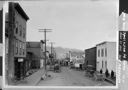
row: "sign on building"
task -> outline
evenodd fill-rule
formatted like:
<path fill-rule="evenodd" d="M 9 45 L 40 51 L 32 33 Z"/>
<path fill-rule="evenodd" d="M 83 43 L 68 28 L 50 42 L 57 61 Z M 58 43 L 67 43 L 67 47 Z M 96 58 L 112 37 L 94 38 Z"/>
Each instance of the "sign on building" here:
<path fill-rule="evenodd" d="M 18 61 L 19 62 L 23 62 L 23 58 L 19 58 Z"/>
<path fill-rule="evenodd" d="M 123 61 L 124 60 L 128 61 L 128 31 L 119 31 L 119 60 Z"/>

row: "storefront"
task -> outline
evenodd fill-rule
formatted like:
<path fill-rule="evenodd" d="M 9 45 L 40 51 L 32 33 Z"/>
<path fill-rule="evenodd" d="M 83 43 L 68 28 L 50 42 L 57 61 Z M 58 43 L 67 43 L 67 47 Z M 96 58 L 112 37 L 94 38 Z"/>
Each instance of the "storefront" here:
<path fill-rule="evenodd" d="M 15 58 L 14 63 L 15 67 L 14 65 L 15 74 L 14 72 L 15 76 L 16 81 L 17 80 L 20 80 L 24 78 L 25 78 L 26 74 L 25 66 L 25 62 L 23 58 Z"/>

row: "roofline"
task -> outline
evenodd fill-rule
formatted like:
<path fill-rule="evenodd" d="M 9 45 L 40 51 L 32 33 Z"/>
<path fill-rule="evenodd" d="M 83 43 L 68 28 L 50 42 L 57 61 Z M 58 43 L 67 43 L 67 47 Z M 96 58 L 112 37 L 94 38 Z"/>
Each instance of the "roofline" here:
<path fill-rule="evenodd" d="M 14 7 L 17 11 L 26 21 L 30 19 L 29 18 L 23 9 L 20 5 L 19 3 L 14 3 Z M 11 3 L 13 2 L 8 2 Z"/>
<path fill-rule="evenodd" d="M 26 41 L 26 43 L 40 43 L 40 41 Z"/>
<path fill-rule="evenodd" d="M 88 50 L 93 49 L 98 47 L 95 46 L 87 49 L 85 49 L 85 51 Z"/>
<path fill-rule="evenodd" d="M 105 41 L 103 42 L 102 42 L 98 44 L 95 45 L 97 46 L 102 45 L 108 43 L 117 43 L 113 41 Z"/>

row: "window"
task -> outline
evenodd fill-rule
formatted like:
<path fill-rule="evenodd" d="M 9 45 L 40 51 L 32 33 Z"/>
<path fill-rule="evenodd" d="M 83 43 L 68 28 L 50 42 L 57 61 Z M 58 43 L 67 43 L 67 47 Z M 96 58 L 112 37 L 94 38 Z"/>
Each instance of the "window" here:
<path fill-rule="evenodd" d="M 104 55 L 104 49 L 102 49 L 103 56 L 102 54 L 103 57 Z"/>
<path fill-rule="evenodd" d="M 16 22 L 16 26 L 15 33 L 18 34 L 18 22 Z"/>
<path fill-rule="evenodd" d="M 102 69 L 104 65 L 103 64 L 103 60 L 102 63 Z"/>
<path fill-rule="evenodd" d="M 105 48 L 105 55 L 107 58 L 107 48 Z"/>
<path fill-rule="evenodd" d="M 23 28 L 23 38 L 25 38 L 25 28 Z"/>
<path fill-rule="evenodd" d="M 105 61 L 105 66 L 107 69 L 107 61 Z"/>
<path fill-rule="evenodd" d="M 25 55 L 25 44 L 24 43 L 22 44 L 23 48 L 22 46 L 23 50 L 23 55 Z"/>
<path fill-rule="evenodd" d="M 19 42 L 20 48 L 20 52 L 19 52 L 21 56 L 22 52 L 22 48 L 21 45 L 22 47 L 21 42 Z"/>
<path fill-rule="evenodd" d="M 22 36 L 22 26 L 20 24 L 19 28 L 20 32 L 20 36 Z"/>
<path fill-rule="evenodd" d="M 100 57 L 100 50 L 98 50 L 98 57 Z"/>
<path fill-rule="evenodd" d="M 15 47 L 16 47 L 15 53 L 18 54 L 18 41 L 16 39 L 15 43 Z"/>
<path fill-rule="evenodd" d="M 104 49 L 102 49 L 101 54 L 102 58 L 104 55 Z"/>

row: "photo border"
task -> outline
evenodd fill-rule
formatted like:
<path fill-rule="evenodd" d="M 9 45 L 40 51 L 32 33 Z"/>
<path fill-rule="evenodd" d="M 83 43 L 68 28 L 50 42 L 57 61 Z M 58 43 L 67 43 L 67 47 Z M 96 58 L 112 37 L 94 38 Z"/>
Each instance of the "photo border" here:
<path fill-rule="evenodd" d="M 6 85 L 5 81 L 6 83 L 5 79 L 6 81 L 5 77 L 6 79 L 5 74 L 5 4 L 9 2 L 14 2 L 12 1 L 5 1 L 5 3 L 3 5 L 3 88 L 8 88 L 6 89 L 11 88 L 23 88 L 21 89 L 26 88 L 30 89 L 34 88 L 38 88 L 36 89 L 40 88 L 44 89 L 42 88 L 61 88 L 59 89 L 64 88 L 70 88 L 74 89 L 72 88 L 77 89 L 75 88 L 84 89 L 94 89 L 98 88 L 107 89 L 111 88 L 112 89 L 118 89 L 119 84 L 118 81 L 118 80 L 119 79 L 116 71 L 116 84 L 115 86 L 20 86 Z M 117 72 L 118 70 L 117 68 L 118 64 L 117 66 L 118 58 L 118 32 L 120 31 L 117 31 L 117 35 L 115 36 L 117 36 L 116 47 L 117 45 L 116 50 L 117 50 L 116 57 L 117 58 L 116 61 L 116 70 Z M 30 0 L 30 2 L 32 1 L 34 0 Z M 42 1 L 40 0 L 39 0 L 37 1 Z"/>

